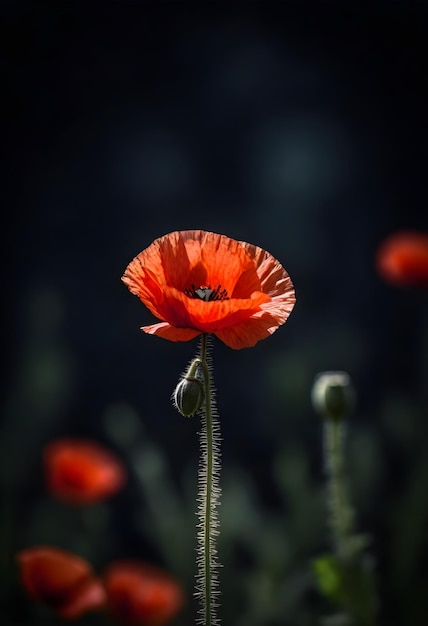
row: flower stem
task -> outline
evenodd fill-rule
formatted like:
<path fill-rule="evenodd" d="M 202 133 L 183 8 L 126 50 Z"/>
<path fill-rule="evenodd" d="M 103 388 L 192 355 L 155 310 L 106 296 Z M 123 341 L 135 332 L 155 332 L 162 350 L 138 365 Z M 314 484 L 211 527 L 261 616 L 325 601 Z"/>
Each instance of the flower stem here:
<path fill-rule="evenodd" d="M 216 614 L 217 603 L 215 597 L 218 593 L 217 562 L 217 551 L 215 545 L 215 538 L 218 534 L 218 517 L 217 508 L 221 491 L 219 486 L 220 458 L 220 433 L 214 398 L 214 391 L 211 378 L 211 370 L 208 358 L 208 339 L 204 333 L 201 338 L 200 355 L 204 381 L 204 394 L 205 400 L 200 411 L 202 428 L 200 434 L 201 457 L 198 480 L 199 484 L 198 503 L 199 530 L 198 535 L 198 569 L 196 591 L 201 601 L 201 605 L 199 623 L 205 626 L 214 626 L 219 623 Z"/>
<path fill-rule="evenodd" d="M 343 424 L 337 420 L 325 420 L 324 425 L 324 437 L 326 468 L 328 476 L 328 500 L 331 516 L 330 520 L 336 554 L 339 559 L 346 561 L 349 557 L 350 548 L 349 541 L 352 532 L 353 520 L 353 513 L 348 501 L 347 488 L 344 475 L 343 458 Z"/>

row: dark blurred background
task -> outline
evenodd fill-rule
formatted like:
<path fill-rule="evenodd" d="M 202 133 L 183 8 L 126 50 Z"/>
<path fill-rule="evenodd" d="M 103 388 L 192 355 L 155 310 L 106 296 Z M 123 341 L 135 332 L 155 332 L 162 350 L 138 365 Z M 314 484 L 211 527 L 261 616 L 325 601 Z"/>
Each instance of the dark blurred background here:
<path fill-rule="evenodd" d="M 158 564 L 177 576 L 186 588 L 190 603 L 176 624 L 192 624 L 196 477 L 198 458 L 198 420 L 184 420 L 171 406 L 170 395 L 198 342 L 173 344 L 138 330 L 154 318 L 119 280 L 129 260 L 158 237 L 176 229 L 204 228 L 264 247 L 286 267 L 296 287 L 297 303 L 289 320 L 275 335 L 251 349 L 233 351 L 216 341 L 213 354 L 223 439 L 223 455 L 220 553 L 224 623 L 236 626 L 316 625 L 325 607 L 318 600 L 307 571 L 310 559 L 329 548 L 323 500 L 322 424 L 310 405 L 310 389 L 316 372 L 335 369 L 349 371 L 359 398 L 348 428 L 346 462 L 360 531 L 371 534 L 381 605 L 380 624 L 425 625 L 428 621 L 427 582 L 428 464 L 427 460 L 428 296 L 420 290 L 394 288 L 376 274 L 374 258 L 377 247 L 390 232 L 402 229 L 428 230 L 426 202 L 428 17 L 426 3 L 258 2 L 52 2 L 2 0 L 0 8 L 4 162 L 2 168 L 4 261 L 3 296 L 3 414 L 0 427 L 2 510 L 0 525 L 2 625 L 58 623 L 48 612 L 25 599 L 12 557 L 21 548 L 44 543 L 65 547 L 88 558 L 99 572 L 112 558 L 135 557 Z M 129 480 L 125 490 L 110 502 L 72 510 L 52 500 L 43 484 L 41 455 L 44 444 L 66 434 L 99 440 L 117 452 L 128 466 Z M 81 623 L 102 623 L 90 616 Z"/>

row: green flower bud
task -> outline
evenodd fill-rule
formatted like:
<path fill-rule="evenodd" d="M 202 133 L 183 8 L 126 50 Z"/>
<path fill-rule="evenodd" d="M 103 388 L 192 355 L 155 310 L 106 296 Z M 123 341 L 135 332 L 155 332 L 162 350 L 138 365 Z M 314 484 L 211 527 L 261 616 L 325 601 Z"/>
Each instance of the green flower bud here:
<path fill-rule="evenodd" d="M 202 377 L 201 371 L 201 363 L 199 359 L 195 359 L 191 364 L 185 376 L 179 382 L 173 394 L 172 398 L 175 406 L 182 415 L 188 417 L 193 416 L 201 408 L 204 398 L 204 389 L 201 381 Z"/>
<path fill-rule="evenodd" d="M 324 417 L 337 421 L 342 420 L 353 408 L 355 401 L 355 394 L 348 374 L 342 371 L 320 372 L 315 378 L 311 393 L 313 408 Z"/>

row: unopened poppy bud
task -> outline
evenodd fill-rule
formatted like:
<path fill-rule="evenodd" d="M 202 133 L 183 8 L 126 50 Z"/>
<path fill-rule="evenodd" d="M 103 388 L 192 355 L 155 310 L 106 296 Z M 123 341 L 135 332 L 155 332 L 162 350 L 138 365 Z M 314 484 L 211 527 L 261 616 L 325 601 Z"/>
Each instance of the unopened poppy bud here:
<path fill-rule="evenodd" d="M 193 416 L 201 408 L 204 397 L 204 392 L 201 380 L 201 365 L 199 359 L 195 359 L 190 366 L 185 376 L 181 379 L 176 388 L 173 395 L 173 401 L 175 406 L 182 415 L 188 417 Z"/>
<path fill-rule="evenodd" d="M 315 410 L 323 416 L 329 419 L 339 421 L 345 417 L 352 409 L 354 405 L 354 392 L 348 373 L 341 371 L 320 372 L 316 377 L 312 389 L 312 403 Z"/>

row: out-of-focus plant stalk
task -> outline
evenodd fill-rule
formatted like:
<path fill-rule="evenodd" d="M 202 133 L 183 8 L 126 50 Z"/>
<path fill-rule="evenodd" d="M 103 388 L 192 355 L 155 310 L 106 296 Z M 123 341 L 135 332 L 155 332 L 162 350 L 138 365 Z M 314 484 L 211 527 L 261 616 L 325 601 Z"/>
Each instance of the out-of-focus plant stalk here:
<path fill-rule="evenodd" d="M 354 512 L 350 502 L 344 467 L 344 452 L 345 418 L 354 406 L 354 394 L 348 374 L 344 372 L 323 372 L 316 377 L 312 390 L 312 400 L 315 410 L 323 417 L 324 459 L 327 482 L 327 504 L 329 511 L 328 522 L 332 537 L 332 553 L 320 557 L 314 561 L 314 570 L 319 587 L 323 594 L 337 605 L 340 612 L 326 618 L 325 624 L 351 624 L 355 626 L 374 626 L 376 618 L 377 601 L 371 568 L 364 552 L 366 545 L 366 538 L 355 533 L 355 525 Z"/>
<path fill-rule="evenodd" d="M 353 512 L 348 499 L 348 492 L 344 472 L 344 421 L 354 404 L 354 393 L 347 372 L 325 372 L 318 375 L 312 389 L 312 401 L 315 409 L 323 416 L 324 442 L 324 460 L 327 479 L 328 504 L 330 515 L 329 520 L 332 532 L 335 551 L 338 558 L 345 561 L 351 556 L 351 537 L 353 530 Z"/>
<path fill-rule="evenodd" d="M 349 504 L 347 487 L 344 472 L 344 455 L 343 451 L 344 435 L 344 424 L 336 420 L 324 420 L 324 455 L 327 477 L 328 503 L 330 518 L 329 518 L 335 552 L 338 558 L 345 561 L 351 556 L 349 540 L 353 531 L 353 525 L 354 517 L 352 509 Z"/>

